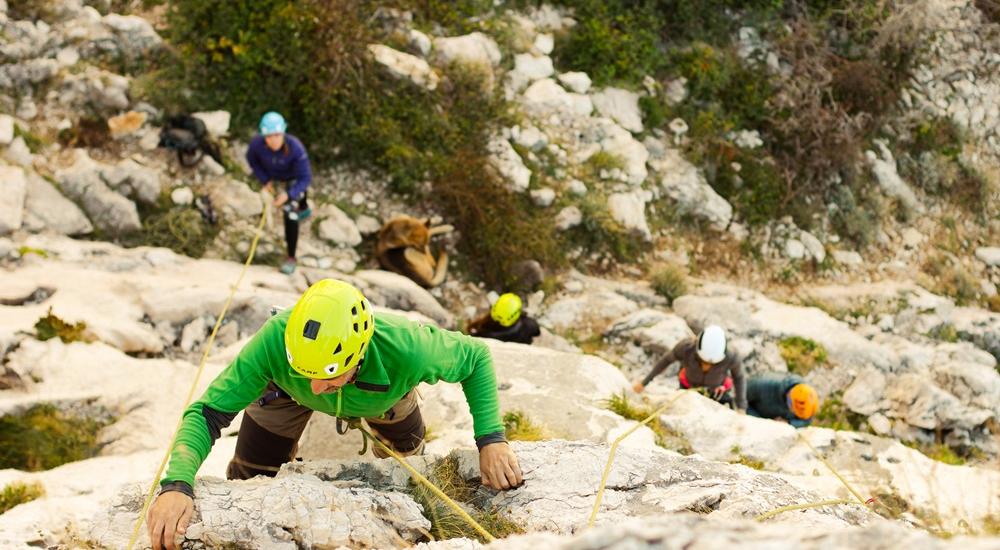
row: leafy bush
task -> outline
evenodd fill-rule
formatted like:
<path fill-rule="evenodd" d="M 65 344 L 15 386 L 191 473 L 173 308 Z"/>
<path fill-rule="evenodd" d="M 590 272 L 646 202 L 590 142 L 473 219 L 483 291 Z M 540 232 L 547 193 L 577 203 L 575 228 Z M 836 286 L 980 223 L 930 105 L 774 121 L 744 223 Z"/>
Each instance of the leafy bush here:
<path fill-rule="evenodd" d="M 673 303 L 674 299 L 682 295 L 687 291 L 686 274 L 682 267 L 672 264 L 666 264 L 657 269 L 651 274 L 650 281 L 653 288 L 656 292 L 667 299 L 669 304 Z"/>
<path fill-rule="evenodd" d="M 52 308 L 50 307 L 46 315 L 38 320 L 34 326 L 36 332 L 36 336 L 39 340 L 44 341 L 57 337 L 65 343 L 69 343 L 77 341 L 89 342 L 93 340 L 92 336 L 87 332 L 87 326 L 85 322 L 81 321 L 72 324 L 65 321 L 52 313 Z"/>
<path fill-rule="evenodd" d="M 506 438 L 510 441 L 540 441 L 548 438 L 548 434 L 543 426 L 535 423 L 521 410 L 516 410 L 505 413 L 502 418 L 505 430 Z"/>
<path fill-rule="evenodd" d="M 653 2 L 645 1 L 638 2 L 594 0 L 576 0 L 557 2 L 573 8 L 577 24 L 566 37 L 559 37 L 553 56 L 557 63 L 566 69 L 586 72 L 598 87 L 615 83 L 639 83 L 645 75 L 655 73 L 661 61 L 657 34 L 658 22 Z"/>
<path fill-rule="evenodd" d="M 7 0 L 7 14 L 10 19 L 15 20 L 25 20 L 34 21 L 41 20 L 50 21 L 57 13 L 57 9 L 54 0 Z"/>
<path fill-rule="evenodd" d="M 32 501 L 45 495 L 44 487 L 38 482 L 29 483 L 15 482 L 5 486 L 0 493 L 0 515 L 21 504 Z"/>
<path fill-rule="evenodd" d="M 109 422 L 87 418 L 79 418 L 66 414 L 50 404 L 40 404 L 19 414 L 0 417 L 0 468 L 13 468 L 32 471 L 46 470 L 68 463 L 96 456 L 100 448 L 96 435 Z"/>
<path fill-rule="evenodd" d="M 143 230 L 123 239 L 127 246 L 149 246 L 169 248 L 175 252 L 196 258 L 202 257 L 219 232 L 220 226 L 207 224 L 199 211 L 190 207 L 171 206 L 152 211 L 143 217 Z"/>
<path fill-rule="evenodd" d="M 944 254 L 939 254 L 928 258 L 923 267 L 923 271 L 931 277 L 930 290 L 936 293 L 954 298 L 957 304 L 962 306 L 974 303 L 979 299 L 981 290 L 977 279 L 965 270 L 961 264 Z"/>
<path fill-rule="evenodd" d="M 606 253 L 619 262 L 631 262 L 638 258 L 647 245 L 642 239 L 633 235 L 612 217 L 608 208 L 606 197 L 599 192 L 594 191 L 587 194 L 578 205 L 581 211 L 582 219 L 581 223 L 566 232 L 572 242 L 587 251 L 593 253 Z"/>
<path fill-rule="evenodd" d="M 824 347 L 813 340 L 796 336 L 781 339 L 778 343 L 780 352 L 788 367 L 789 372 L 801 375 L 806 375 L 815 368 L 827 366 L 827 353 Z"/>

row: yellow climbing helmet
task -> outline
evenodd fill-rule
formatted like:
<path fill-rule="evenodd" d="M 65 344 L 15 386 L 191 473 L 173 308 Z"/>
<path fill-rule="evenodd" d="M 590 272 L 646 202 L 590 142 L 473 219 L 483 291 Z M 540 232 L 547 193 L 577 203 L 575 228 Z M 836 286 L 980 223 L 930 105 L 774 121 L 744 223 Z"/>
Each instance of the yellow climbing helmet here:
<path fill-rule="evenodd" d="M 359 365 L 374 332 L 374 318 L 370 304 L 360 291 L 348 283 L 332 279 L 324 279 L 315 283 L 300 297 L 289 316 L 284 335 L 287 359 L 293 370 L 311 379 L 333 379 Z"/>
<path fill-rule="evenodd" d="M 788 400 L 790 408 L 795 415 L 801 419 L 810 419 L 815 415 L 819 407 L 819 400 L 817 392 L 809 384 L 801 383 L 792 387 L 788 393 Z"/>
<path fill-rule="evenodd" d="M 504 327 L 509 327 L 516 323 L 521 314 L 522 308 L 522 302 L 519 296 L 513 293 L 505 293 L 494 303 L 491 309 L 491 315 L 492 319 Z"/>

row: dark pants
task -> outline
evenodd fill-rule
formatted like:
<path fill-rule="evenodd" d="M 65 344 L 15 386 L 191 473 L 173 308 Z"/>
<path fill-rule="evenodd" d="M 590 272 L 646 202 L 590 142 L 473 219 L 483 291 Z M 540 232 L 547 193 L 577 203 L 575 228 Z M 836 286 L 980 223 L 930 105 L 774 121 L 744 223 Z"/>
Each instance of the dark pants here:
<path fill-rule="evenodd" d="M 299 438 L 304 430 L 313 412 L 283 394 L 260 406 L 257 401 L 245 409 L 238 436 L 235 453 L 227 469 L 227 479 L 247 479 L 259 475 L 274 477 L 281 465 L 294 459 L 297 452 Z M 373 434 L 394 451 L 403 456 L 423 454 L 425 428 L 416 398 L 416 391 L 412 390 L 381 417 L 365 419 Z M 372 453 L 382 459 L 388 456 L 378 445 L 372 445 Z M 272 382 L 268 387 L 264 395 L 270 394 L 278 389 Z"/>
<path fill-rule="evenodd" d="M 283 210 L 284 229 L 287 249 L 289 258 L 295 258 L 300 225 L 298 219 L 291 219 L 290 215 L 293 211 L 297 214 L 308 208 L 307 197 L 307 192 L 304 191 L 302 195 L 296 200 L 289 199 Z"/>

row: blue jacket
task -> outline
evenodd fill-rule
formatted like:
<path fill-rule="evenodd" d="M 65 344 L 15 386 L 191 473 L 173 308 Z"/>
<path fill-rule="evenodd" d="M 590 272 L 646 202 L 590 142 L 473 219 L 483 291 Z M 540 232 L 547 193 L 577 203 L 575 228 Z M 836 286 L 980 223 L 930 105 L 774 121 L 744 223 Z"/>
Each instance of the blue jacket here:
<path fill-rule="evenodd" d="M 792 425 L 796 427 L 805 427 L 811 423 L 811 419 L 800 419 L 790 410 L 787 399 L 788 392 L 796 385 L 805 382 L 800 376 L 793 374 L 766 373 L 749 378 L 746 391 L 748 404 L 747 415 L 771 419 L 778 417 L 784 418 Z"/>
<path fill-rule="evenodd" d="M 272 151 L 267 145 L 263 137 L 259 134 L 254 136 L 249 145 L 246 157 L 255 177 L 263 184 L 273 180 L 278 181 L 293 182 L 287 192 L 290 199 L 297 200 L 310 184 L 312 178 L 310 165 L 307 152 L 300 140 L 292 135 L 285 133 L 285 145 L 277 151 Z"/>

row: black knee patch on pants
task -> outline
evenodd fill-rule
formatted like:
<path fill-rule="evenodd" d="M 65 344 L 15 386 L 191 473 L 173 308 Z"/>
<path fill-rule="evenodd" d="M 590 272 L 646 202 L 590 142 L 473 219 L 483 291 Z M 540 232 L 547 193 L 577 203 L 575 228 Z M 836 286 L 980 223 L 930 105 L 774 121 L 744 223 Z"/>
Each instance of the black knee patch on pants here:
<path fill-rule="evenodd" d="M 254 421 L 250 415 L 244 414 L 238 436 L 234 457 L 227 469 L 227 479 L 247 479 L 259 475 L 274 477 L 281 465 L 292 459 L 297 446 L 297 440 L 280 436 L 267 430 Z"/>
<path fill-rule="evenodd" d="M 369 426 L 380 436 L 391 443 L 393 449 L 401 453 L 408 453 L 418 448 L 424 440 L 426 430 L 419 407 L 417 407 L 406 417 L 400 421 L 389 424 L 382 424 L 369 420 Z"/>

